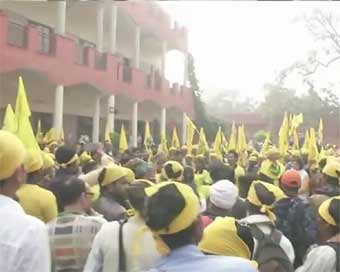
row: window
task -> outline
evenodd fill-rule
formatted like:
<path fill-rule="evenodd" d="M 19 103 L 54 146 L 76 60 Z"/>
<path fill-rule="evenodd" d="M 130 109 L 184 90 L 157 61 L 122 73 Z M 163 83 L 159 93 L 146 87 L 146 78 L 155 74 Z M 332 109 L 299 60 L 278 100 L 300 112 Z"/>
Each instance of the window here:
<path fill-rule="evenodd" d="M 7 38 L 7 42 L 8 44 L 24 48 L 27 46 L 27 30 L 26 25 L 13 21 L 9 21 L 8 23 Z"/>

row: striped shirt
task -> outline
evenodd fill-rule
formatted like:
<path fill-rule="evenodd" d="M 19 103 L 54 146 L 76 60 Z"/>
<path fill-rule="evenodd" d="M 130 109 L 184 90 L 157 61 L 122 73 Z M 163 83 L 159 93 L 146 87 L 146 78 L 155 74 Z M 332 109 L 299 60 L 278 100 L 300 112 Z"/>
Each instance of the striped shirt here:
<path fill-rule="evenodd" d="M 88 216 L 84 213 L 70 212 L 59 213 L 57 218 L 47 224 L 49 233 L 53 271 L 74 272 L 83 271 L 87 258 L 91 248 L 94 237 L 100 229 L 102 225 L 106 220 L 99 216 Z"/>

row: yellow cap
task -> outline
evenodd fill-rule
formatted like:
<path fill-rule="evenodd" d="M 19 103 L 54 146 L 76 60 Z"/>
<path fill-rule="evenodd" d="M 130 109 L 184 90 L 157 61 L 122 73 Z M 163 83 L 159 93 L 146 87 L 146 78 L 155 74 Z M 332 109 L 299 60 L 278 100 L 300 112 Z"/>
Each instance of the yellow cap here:
<path fill-rule="evenodd" d="M 265 182 L 259 181 L 253 181 L 250 187 L 248 192 L 247 199 L 250 203 L 258 207 L 260 207 L 260 211 L 263 213 L 267 214 L 269 218 L 273 221 L 277 220 L 273 212 L 271 211 L 275 202 L 281 199 L 286 197 L 286 196 L 282 190 L 278 187 L 274 185 Z M 269 192 L 273 193 L 275 197 L 275 201 L 270 205 L 267 205 L 261 202 L 256 192 L 255 187 L 258 184 L 262 184 Z"/>
<path fill-rule="evenodd" d="M 125 173 L 129 183 L 132 183 L 135 179 L 135 174 L 131 169 L 126 167 L 122 167 Z"/>
<path fill-rule="evenodd" d="M 158 234 L 165 235 L 177 233 L 187 228 L 192 225 L 192 224 L 197 218 L 199 214 L 200 209 L 200 205 L 198 197 L 196 196 L 191 187 L 185 184 L 177 182 L 163 182 L 150 187 L 145 188 L 145 193 L 149 198 L 158 193 L 160 189 L 169 186 L 175 186 L 180 194 L 183 198 L 185 202 L 185 206 L 178 214 L 173 220 L 170 225 L 163 229 L 154 232 Z"/>
<path fill-rule="evenodd" d="M 51 168 L 55 166 L 55 162 L 53 158 L 53 154 L 44 152 L 43 150 L 41 153 L 43 161 L 43 169 L 45 170 Z"/>
<path fill-rule="evenodd" d="M 340 177 L 340 163 L 334 160 L 327 160 L 327 163 L 323 169 L 322 172 L 327 175 L 331 177 L 338 178 Z"/>
<path fill-rule="evenodd" d="M 101 183 L 102 186 L 106 186 L 110 184 L 115 182 L 120 179 L 127 176 L 126 171 L 124 168 L 117 165 L 112 164 L 104 168 L 105 170 L 105 174 L 102 182 Z"/>
<path fill-rule="evenodd" d="M 278 180 L 282 174 L 283 174 L 285 169 L 283 165 L 277 161 L 275 166 L 273 163 L 273 162 L 267 159 L 263 161 L 261 165 L 260 170 L 259 172 L 270 178 L 274 180 Z"/>
<path fill-rule="evenodd" d="M 199 244 L 199 249 L 204 252 L 216 255 L 229 256 L 242 257 L 240 258 L 251 259 L 251 253 L 249 248 L 247 245 L 238 234 L 236 224 L 235 218 L 229 217 L 217 217 L 210 225 L 205 228 L 202 239 Z"/>
<path fill-rule="evenodd" d="M 31 173 L 40 170 L 43 166 L 43 161 L 41 153 L 39 150 L 35 150 L 29 149 L 28 151 L 27 149 L 26 157 L 24 163 L 24 167 L 27 173 Z"/>
<path fill-rule="evenodd" d="M 331 225 L 336 226 L 340 224 L 340 222 L 336 222 L 335 218 L 330 214 L 329 209 L 331 202 L 335 200 L 339 200 L 340 202 L 340 196 L 335 196 L 337 197 L 333 197 L 323 202 L 320 206 L 318 211 L 321 218 L 327 222 L 327 223 Z"/>
<path fill-rule="evenodd" d="M 18 137 L 11 133 L 6 131 L 0 130 L 0 182 L 12 176 L 17 169 L 22 165 L 25 159 L 26 153 L 25 147 Z"/>

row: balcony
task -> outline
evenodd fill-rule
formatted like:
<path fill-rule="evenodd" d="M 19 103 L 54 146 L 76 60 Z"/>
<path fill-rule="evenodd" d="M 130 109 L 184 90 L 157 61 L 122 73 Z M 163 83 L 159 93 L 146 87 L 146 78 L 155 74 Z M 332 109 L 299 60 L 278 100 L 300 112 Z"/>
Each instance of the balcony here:
<path fill-rule="evenodd" d="M 65 86 L 69 86 L 83 84 L 89 84 L 101 90 L 118 95 L 124 95 L 135 101 L 150 100 L 163 107 L 176 107 L 186 112 L 191 115 L 193 114 L 193 105 L 191 92 L 186 87 L 182 87 L 182 95 L 179 91 L 173 92 L 169 85 L 169 82 L 156 72 L 151 76 L 141 70 L 131 67 L 128 61 L 117 56 L 106 53 L 100 53 L 92 46 L 83 42 L 79 42 L 79 39 L 66 37 L 57 35 L 53 31 L 42 30 L 34 24 L 22 25 L 16 25 L 10 22 L 8 17 L 0 11 L 0 73 L 4 73 L 14 71 L 20 69 L 27 69 L 34 70 L 47 76 L 50 82 L 55 85 L 60 84 Z"/>

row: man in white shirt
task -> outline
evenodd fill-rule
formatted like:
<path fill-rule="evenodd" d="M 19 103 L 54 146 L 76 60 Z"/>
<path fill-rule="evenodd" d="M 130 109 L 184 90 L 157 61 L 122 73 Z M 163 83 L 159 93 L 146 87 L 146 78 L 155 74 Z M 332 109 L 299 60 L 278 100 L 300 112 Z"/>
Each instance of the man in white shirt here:
<path fill-rule="evenodd" d="M 8 132 L 0 130 L 0 222 L 0 272 L 50 272 L 50 254 L 47 231 L 46 227 L 42 221 L 31 216 L 25 214 L 19 203 L 14 200 L 16 192 L 24 182 L 25 184 L 26 174 L 22 165 L 26 155 L 25 149 L 21 141 L 14 135 Z"/>

